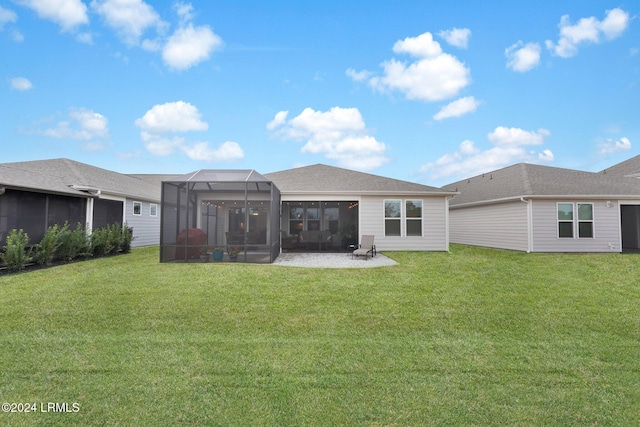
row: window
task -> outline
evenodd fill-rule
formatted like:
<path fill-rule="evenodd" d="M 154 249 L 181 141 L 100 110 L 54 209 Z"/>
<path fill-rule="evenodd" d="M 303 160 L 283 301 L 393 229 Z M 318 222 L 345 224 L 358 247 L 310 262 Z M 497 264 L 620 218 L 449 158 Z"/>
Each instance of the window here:
<path fill-rule="evenodd" d="M 385 236 L 401 236 L 401 200 L 385 200 L 384 203 L 385 232 Z"/>
<path fill-rule="evenodd" d="M 153 217 L 156 217 L 157 215 L 157 204 L 150 204 L 150 211 L 149 215 Z"/>
<path fill-rule="evenodd" d="M 594 238 L 594 233 L 593 208 L 593 203 L 575 203 L 575 207 L 573 203 L 557 203 L 558 235 L 559 238 L 573 238 L 577 235 L 578 238 Z M 573 212 L 577 210 L 577 217 Z"/>
<path fill-rule="evenodd" d="M 563 238 L 573 238 L 573 204 L 569 203 L 558 203 L 557 207 L 558 229 L 558 237 Z"/>
<path fill-rule="evenodd" d="M 422 200 L 406 200 L 405 204 L 406 208 L 406 236 L 422 236 Z"/>
<path fill-rule="evenodd" d="M 143 203 L 134 201 L 133 204 L 133 215 L 134 215 L 138 216 L 142 214 L 142 204 Z"/>
<path fill-rule="evenodd" d="M 583 203 L 585 204 L 577 203 L 578 219 L 578 238 L 594 238 L 593 227 L 593 204 L 589 203 Z"/>

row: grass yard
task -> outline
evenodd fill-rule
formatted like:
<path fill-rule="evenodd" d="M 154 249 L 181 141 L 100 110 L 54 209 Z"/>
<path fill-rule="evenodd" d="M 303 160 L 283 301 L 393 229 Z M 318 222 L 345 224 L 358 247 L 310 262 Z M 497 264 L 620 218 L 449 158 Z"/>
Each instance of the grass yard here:
<path fill-rule="evenodd" d="M 0 278 L 0 402 L 37 403 L 36 413 L 0 413 L 0 425 L 265 425 L 356 425 L 375 426 L 438 425 L 639 425 L 640 417 L 640 255 L 600 254 L 527 254 L 452 245 L 451 253 L 387 253 L 400 265 L 373 269 L 306 269 L 266 265 L 220 264 L 158 264 L 158 248 L 135 249 L 128 255 L 94 260 Z M 49 403 L 67 403 L 69 412 L 43 411 Z"/>

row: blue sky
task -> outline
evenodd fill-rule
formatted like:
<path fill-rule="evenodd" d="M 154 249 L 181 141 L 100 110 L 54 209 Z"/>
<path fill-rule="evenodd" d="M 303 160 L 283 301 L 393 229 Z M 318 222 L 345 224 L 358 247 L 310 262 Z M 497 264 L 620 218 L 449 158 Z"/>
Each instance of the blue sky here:
<path fill-rule="evenodd" d="M 0 0 L 0 163 L 64 157 L 125 173 L 181 173 L 210 168 L 250 168 L 266 173 L 308 164 L 323 163 L 437 186 L 520 162 L 596 171 L 640 153 L 640 4 L 636 0 L 619 3 L 604 1 L 349 1 L 202 1 L 182 2 L 127 0 Z"/>

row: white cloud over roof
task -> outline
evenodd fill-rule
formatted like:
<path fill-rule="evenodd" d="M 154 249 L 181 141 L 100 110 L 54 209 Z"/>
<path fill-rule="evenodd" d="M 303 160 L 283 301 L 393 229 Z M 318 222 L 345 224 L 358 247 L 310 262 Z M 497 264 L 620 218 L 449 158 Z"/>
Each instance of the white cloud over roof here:
<path fill-rule="evenodd" d="M 442 38 L 449 44 L 453 46 L 465 49 L 468 47 L 468 41 L 471 35 L 471 30 L 467 28 L 455 28 L 451 30 L 445 30 L 438 32 L 438 36 Z"/>
<path fill-rule="evenodd" d="M 395 58 L 382 62 L 383 74 L 379 76 L 371 73 L 372 77 L 368 75 L 369 71 L 356 72 L 352 69 L 347 70 L 347 74 L 355 81 L 363 81 L 368 78 L 369 85 L 376 90 L 386 93 L 397 91 L 403 93 L 407 98 L 429 102 L 444 100 L 455 96 L 471 82 L 469 69 L 459 60 L 454 56 L 443 52 L 439 43 L 434 40 L 431 33 L 427 32 L 415 37 L 408 37 L 395 43 L 392 50 L 398 54 L 407 54 L 415 59 L 411 62 L 402 61 Z"/>
<path fill-rule="evenodd" d="M 454 117 L 459 117 L 464 115 L 475 111 L 480 104 L 481 103 L 472 96 L 469 96 L 453 101 L 440 109 L 440 111 L 433 116 L 433 120 L 441 120 Z"/>
<path fill-rule="evenodd" d="M 200 161 L 215 162 L 221 161 L 228 162 L 244 158 L 244 152 L 238 142 L 228 141 L 223 143 L 217 148 L 211 148 L 211 144 L 206 141 L 191 143 L 181 134 L 196 131 L 206 131 L 210 126 L 201 119 L 201 114 L 195 106 L 183 101 L 178 101 L 155 105 L 140 118 L 135 121 L 135 125 L 141 128 L 141 139 L 147 151 L 156 156 L 167 156 L 179 150 L 192 160 Z"/>
<path fill-rule="evenodd" d="M 35 132 L 56 139 L 69 139 L 77 141 L 90 142 L 96 139 L 103 139 L 109 137 L 109 122 L 106 117 L 101 114 L 85 108 L 76 108 L 70 110 L 68 120 L 62 120 L 58 122 L 54 126 L 42 131 Z"/>
<path fill-rule="evenodd" d="M 222 47 L 223 43 L 221 38 L 212 31 L 210 27 L 206 26 L 201 26 L 195 27 L 189 23 L 187 26 L 177 29 L 169 38 L 162 50 L 162 57 L 164 62 L 170 67 L 177 70 L 182 70 L 187 69 L 209 58 L 212 52 Z"/>
<path fill-rule="evenodd" d="M 136 126 L 150 133 L 162 134 L 165 133 L 180 133 L 192 131 L 202 131 L 208 129 L 208 123 L 201 121 L 201 115 L 197 108 L 191 104 L 183 101 L 178 101 L 155 105 L 146 112 L 144 116 L 135 121 Z"/>
<path fill-rule="evenodd" d="M 53 21 L 62 27 L 63 31 L 68 31 L 72 30 L 78 26 L 89 23 L 89 19 L 87 13 L 87 6 L 80 0 L 60 0 L 56 1 L 44 0 L 17 0 L 16 3 L 28 7 L 37 13 L 41 18 Z"/>
<path fill-rule="evenodd" d="M 537 43 L 529 43 L 525 44 L 521 40 L 504 50 L 507 58 L 507 67 L 518 72 L 527 72 L 534 68 L 539 64 L 541 55 L 541 46 Z"/>
<path fill-rule="evenodd" d="M 141 0 L 92 0 L 91 5 L 92 9 L 104 19 L 106 24 L 114 30 L 124 41 L 127 45 L 137 45 L 141 37 L 146 30 L 151 27 L 164 25 L 160 17 L 153 7 Z"/>
<path fill-rule="evenodd" d="M 30 80 L 26 78 L 22 77 L 11 78 L 11 88 L 15 90 L 22 91 L 26 91 L 32 89 L 33 86 Z"/>
<path fill-rule="evenodd" d="M 17 14 L 11 10 L 5 8 L 0 5 L 0 30 L 2 30 L 5 24 L 10 23 L 15 23 L 17 20 Z"/>
<path fill-rule="evenodd" d="M 606 12 L 605 18 L 601 21 L 594 17 L 582 18 L 575 24 L 571 23 L 569 15 L 562 16 L 559 24 L 560 34 L 558 41 L 554 43 L 550 40 L 546 40 L 546 45 L 554 54 L 565 58 L 574 56 L 577 54 L 579 46 L 586 43 L 600 43 L 603 38 L 610 40 L 618 37 L 625 31 L 629 24 L 630 18 L 628 13 L 619 8 L 615 8 Z"/>
<path fill-rule="evenodd" d="M 287 112 L 283 111 L 279 112 L 272 121 L 267 124 L 267 128 L 273 132 L 273 136 L 285 140 L 302 141 L 306 144 L 300 149 L 302 153 L 321 154 L 329 159 L 336 160 L 341 166 L 362 170 L 368 170 L 376 168 L 389 161 L 386 155 L 387 146 L 370 135 L 358 108 L 348 108 L 334 107 L 327 111 L 316 111 L 310 108 L 305 108 L 297 117 L 287 120 Z"/>
<path fill-rule="evenodd" d="M 548 130 L 529 131 L 517 128 L 510 128 L 499 126 L 486 136 L 494 147 L 484 150 L 478 148 L 474 142 L 470 140 L 463 141 L 455 152 L 442 156 L 435 161 L 423 165 L 420 169 L 420 173 L 426 173 L 434 180 L 453 177 L 460 178 L 471 176 L 520 162 L 539 163 L 546 163 L 554 160 L 554 156 L 551 150 L 545 149 L 538 152 L 530 150 L 526 146 L 535 145 L 540 145 L 544 143 L 544 138 L 551 134 Z"/>

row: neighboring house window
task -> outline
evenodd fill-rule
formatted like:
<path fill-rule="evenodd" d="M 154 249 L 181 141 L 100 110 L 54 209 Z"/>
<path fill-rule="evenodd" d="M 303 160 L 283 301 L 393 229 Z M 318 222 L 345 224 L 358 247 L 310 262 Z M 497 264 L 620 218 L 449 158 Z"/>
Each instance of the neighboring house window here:
<path fill-rule="evenodd" d="M 401 229 L 402 205 L 401 200 L 384 200 L 384 205 L 385 236 L 401 236 Z"/>
<path fill-rule="evenodd" d="M 138 216 L 142 214 L 142 204 L 143 203 L 134 201 L 133 204 L 133 215 L 134 215 Z"/>
<path fill-rule="evenodd" d="M 150 216 L 155 217 L 157 216 L 157 204 L 150 204 Z"/>
<path fill-rule="evenodd" d="M 578 203 L 574 205 L 573 203 L 557 203 L 558 235 L 559 238 L 574 238 L 577 230 L 577 238 L 594 238 L 594 233 L 593 208 L 593 203 Z M 574 212 L 577 212 L 577 218 Z"/>
<path fill-rule="evenodd" d="M 405 200 L 406 212 L 406 236 L 422 236 L 422 200 Z"/>
<path fill-rule="evenodd" d="M 578 219 L 578 238 L 594 238 L 593 221 L 593 204 L 589 203 L 583 203 L 585 204 L 577 203 Z"/>

